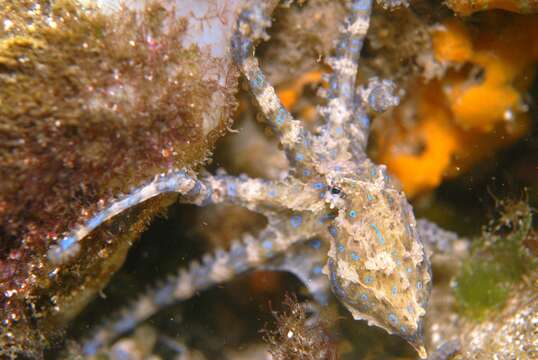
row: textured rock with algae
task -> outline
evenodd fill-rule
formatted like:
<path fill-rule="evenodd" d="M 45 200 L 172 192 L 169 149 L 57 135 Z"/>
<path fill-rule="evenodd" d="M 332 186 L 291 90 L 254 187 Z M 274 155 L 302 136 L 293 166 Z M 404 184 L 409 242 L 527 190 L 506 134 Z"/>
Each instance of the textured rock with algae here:
<path fill-rule="evenodd" d="M 224 59 L 214 58 L 195 45 L 184 47 L 181 41 L 187 35 L 188 20 L 175 16 L 175 1 L 149 1 L 146 7 L 135 11 L 122 6 L 111 14 L 73 0 L 1 0 L 0 5 L 0 164 L 2 179 L 0 183 L 0 305 L 0 355 L 12 355 L 20 351 L 31 357 L 37 357 L 49 339 L 90 300 L 122 263 L 127 250 L 148 221 L 174 198 L 169 196 L 155 199 L 102 227 L 91 235 L 78 259 L 64 266 L 54 268 L 44 257 L 48 245 L 96 207 L 146 179 L 171 168 L 196 165 L 205 161 L 216 138 L 226 130 L 233 109 L 236 73 Z"/>

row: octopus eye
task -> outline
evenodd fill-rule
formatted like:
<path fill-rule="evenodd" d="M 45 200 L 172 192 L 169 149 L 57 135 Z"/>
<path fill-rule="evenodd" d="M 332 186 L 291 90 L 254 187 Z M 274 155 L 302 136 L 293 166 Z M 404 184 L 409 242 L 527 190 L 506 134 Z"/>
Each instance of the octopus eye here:
<path fill-rule="evenodd" d="M 341 189 L 337 187 L 331 187 L 330 192 L 332 193 L 330 194 L 337 195 L 341 193 Z"/>

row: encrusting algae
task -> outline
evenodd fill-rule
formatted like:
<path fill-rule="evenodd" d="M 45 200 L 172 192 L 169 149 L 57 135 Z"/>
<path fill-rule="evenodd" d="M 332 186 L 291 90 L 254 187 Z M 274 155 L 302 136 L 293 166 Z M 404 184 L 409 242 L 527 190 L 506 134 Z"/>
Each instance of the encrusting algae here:
<path fill-rule="evenodd" d="M 52 268 L 43 258 L 50 243 L 98 206 L 144 180 L 171 168 L 196 165 L 205 161 L 214 142 L 225 130 L 235 106 L 234 93 L 237 74 L 234 69 L 203 54 L 196 46 L 183 48 L 180 41 L 186 34 L 187 20 L 175 17 L 172 1 L 151 1 L 144 11 L 136 12 L 123 7 L 114 15 L 105 15 L 96 8 L 84 7 L 74 0 L 1 0 L 0 5 L 0 166 L 3 172 L 0 187 L 0 293 L 5 294 L 0 301 L 0 316 L 3 322 L 0 338 L 0 354 L 6 355 L 21 350 L 27 354 L 38 354 L 46 340 L 83 307 L 122 263 L 128 248 L 150 219 L 175 197 L 167 196 L 150 201 L 143 209 L 135 209 L 92 234 L 81 259 L 61 268 Z"/>

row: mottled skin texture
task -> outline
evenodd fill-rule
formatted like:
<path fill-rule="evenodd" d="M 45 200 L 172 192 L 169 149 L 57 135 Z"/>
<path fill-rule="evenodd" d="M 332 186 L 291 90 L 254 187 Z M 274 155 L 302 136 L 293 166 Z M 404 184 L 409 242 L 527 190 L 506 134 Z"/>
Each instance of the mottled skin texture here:
<path fill-rule="evenodd" d="M 369 24 L 372 0 L 354 0 L 349 3 L 349 16 L 343 25 L 334 58 L 328 60 L 334 71 L 330 77 L 325 106 L 318 111 L 324 121 L 315 134 L 311 133 L 282 106 L 273 88 L 266 80 L 254 55 L 255 41 L 269 38 L 264 29 L 270 26 L 272 7 L 263 1 L 256 1 L 241 12 L 232 42 L 232 51 L 235 61 L 247 80 L 267 123 L 278 137 L 290 163 L 289 173 L 283 180 L 273 181 L 228 176 L 224 174 L 196 176 L 184 170 L 173 171 L 162 175 L 103 209 L 49 250 L 49 260 L 58 263 L 67 262 L 77 253 L 85 236 L 106 221 L 129 208 L 163 193 L 174 192 L 182 194 L 179 201 L 202 206 L 211 203 L 233 203 L 262 214 L 268 218 L 267 228 L 255 239 L 247 235 L 242 241 L 234 244 L 229 252 L 218 250 L 215 255 L 204 258 L 202 264 L 195 263 L 137 301 L 116 320 L 100 329 L 84 345 L 84 353 L 91 356 L 120 334 L 129 330 L 168 304 L 188 298 L 197 291 L 227 280 L 249 269 L 263 268 L 288 270 L 296 273 L 319 301 L 326 301 L 326 282 L 319 279 L 328 278 L 332 291 L 356 319 L 363 319 L 405 339 L 425 358 L 422 320 L 428 300 L 431 284 L 430 267 L 411 207 L 403 193 L 391 179 L 383 165 L 376 165 L 369 160 L 365 152 L 369 129 L 367 107 L 381 110 L 395 102 L 383 84 L 372 83 L 368 89 L 356 90 L 356 77 L 360 53 Z"/>

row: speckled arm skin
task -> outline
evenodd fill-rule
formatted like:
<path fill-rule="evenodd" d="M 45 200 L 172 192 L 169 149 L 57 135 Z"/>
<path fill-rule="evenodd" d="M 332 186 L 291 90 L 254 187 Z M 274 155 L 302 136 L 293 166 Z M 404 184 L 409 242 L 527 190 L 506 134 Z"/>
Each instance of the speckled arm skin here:
<path fill-rule="evenodd" d="M 233 243 L 229 251 L 216 250 L 214 254 L 205 256 L 201 262 L 194 261 L 187 267 L 141 296 L 112 320 L 100 326 L 88 339 L 83 342 L 83 353 L 87 356 L 95 355 L 120 335 L 127 332 L 165 307 L 190 298 L 197 292 L 201 291 L 234 278 L 238 275 L 265 266 L 267 269 L 300 273 L 299 278 L 307 284 L 311 281 L 319 298 L 326 298 L 318 279 L 323 277 L 320 266 L 325 255 L 322 251 L 322 244 L 318 239 L 307 242 L 303 235 L 296 232 L 296 223 L 279 224 L 275 223 L 266 229 L 256 238 L 248 234 L 241 239 Z M 289 249 L 291 244 L 297 243 L 281 258 L 275 256 L 282 253 L 282 248 Z M 298 266 L 300 265 L 312 266 L 311 270 Z M 308 225 L 309 219 L 304 219 L 305 223 L 300 225 Z M 311 256 L 314 252 L 317 256 Z"/>
<path fill-rule="evenodd" d="M 232 51 L 234 59 L 246 78 L 268 125 L 275 131 L 290 161 L 290 171 L 283 180 L 273 181 L 228 176 L 224 174 L 195 176 L 184 170 L 162 175 L 101 211 L 50 250 L 49 257 L 52 262 L 66 261 L 77 251 L 81 240 L 97 226 L 123 211 L 161 193 L 174 192 L 181 194 L 178 201 L 202 206 L 211 203 L 233 203 L 267 216 L 268 224 L 257 239 L 248 236 L 227 252 L 217 251 L 215 256 L 207 257 L 140 298 L 117 320 L 98 330 L 84 346 L 86 355 L 94 354 L 116 337 L 150 316 L 164 306 L 190 297 L 194 292 L 225 281 L 244 271 L 262 268 L 291 271 L 304 281 L 315 297 L 323 303 L 328 283 L 336 296 L 355 318 L 365 320 L 405 339 L 425 358 L 426 352 L 423 343 L 423 319 L 429 298 L 431 283 L 430 264 L 411 207 L 402 191 L 387 173 L 385 166 L 372 163 L 365 152 L 369 129 L 367 108 L 382 110 L 396 101 L 389 83 L 371 81 L 363 90 L 355 91 L 359 56 L 369 24 L 373 0 L 353 0 L 349 2 L 349 15 L 343 27 L 334 57 L 329 61 L 335 73 L 331 76 L 325 106 L 318 111 L 325 121 L 317 133 L 310 133 L 284 109 L 271 85 L 267 82 L 254 55 L 255 42 L 267 37 L 265 30 L 271 24 L 270 15 L 272 8 L 263 0 L 253 2 L 241 12 L 232 41 Z M 319 252 L 308 251 L 303 243 L 311 238 L 320 241 Z M 311 280 L 312 273 L 324 275 Z"/>

